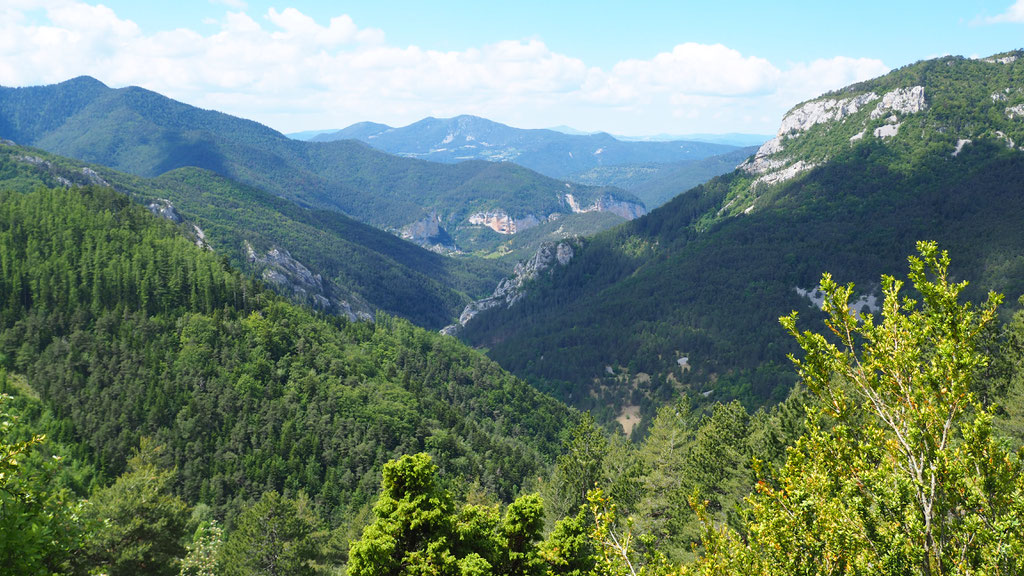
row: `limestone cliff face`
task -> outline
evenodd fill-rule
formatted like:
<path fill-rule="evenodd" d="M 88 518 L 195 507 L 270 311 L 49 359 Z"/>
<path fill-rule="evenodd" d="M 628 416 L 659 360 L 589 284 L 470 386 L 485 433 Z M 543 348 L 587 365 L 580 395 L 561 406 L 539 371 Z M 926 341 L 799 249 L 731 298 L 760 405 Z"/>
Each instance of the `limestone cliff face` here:
<path fill-rule="evenodd" d="M 399 232 L 399 236 L 426 248 L 439 253 L 447 253 L 456 251 L 455 243 L 443 226 L 438 213 L 432 213 L 427 216 L 403 227 Z"/>
<path fill-rule="evenodd" d="M 572 259 L 575 253 L 571 242 L 565 241 L 556 243 L 544 243 L 529 260 L 517 263 L 511 276 L 501 281 L 490 297 L 473 302 L 466 306 L 460 315 L 458 323 L 443 328 L 440 333 L 454 335 L 474 317 L 482 311 L 499 306 L 511 307 L 526 295 L 524 285 L 555 266 L 564 266 Z"/>
<path fill-rule="evenodd" d="M 293 258 L 287 250 L 274 246 L 263 256 L 258 255 L 252 245 L 247 240 L 244 245 L 247 260 L 256 270 L 262 280 L 273 287 L 280 293 L 298 300 L 308 302 L 317 309 L 349 318 L 351 320 L 372 320 L 372 315 L 366 305 L 360 302 L 353 303 L 348 300 L 333 296 L 329 287 L 325 283 L 320 274 L 314 274 L 300 262 Z"/>
<path fill-rule="evenodd" d="M 503 210 L 488 211 L 475 213 L 469 216 L 467 220 L 470 225 L 487 227 L 500 234 L 511 235 L 516 233 L 538 225 L 541 222 L 539 218 L 531 214 L 525 216 L 520 218 L 514 218 L 509 215 Z"/>
<path fill-rule="evenodd" d="M 598 212 L 610 212 L 628 220 L 634 219 L 644 215 L 647 211 L 643 205 L 638 203 L 621 200 L 607 194 L 599 198 L 590 205 L 584 206 L 575 198 L 573 194 L 567 193 L 563 196 L 573 213 Z"/>
<path fill-rule="evenodd" d="M 898 133 L 901 116 L 919 113 L 927 108 L 924 88 L 920 85 L 892 90 L 882 95 L 873 92 L 869 92 L 845 98 L 824 98 L 804 103 L 790 111 L 783 119 L 777 135 L 760 147 L 755 156 L 740 166 L 743 171 L 758 176 L 751 186 L 776 183 L 791 179 L 817 166 L 820 159 L 796 158 L 786 154 L 787 143 L 802 136 L 816 125 L 860 120 L 866 128 L 848 139 L 852 142 L 861 139 L 869 134 L 877 138 L 890 138 Z M 880 119 L 886 123 L 868 131 L 869 126 L 876 123 Z M 872 111 L 868 114 L 859 114 L 868 109 Z"/>
<path fill-rule="evenodd" d="M 187 236 L 191 237 L 194 243 L 201 248 L 212 250 L 206 239 L 205 233 L 198 225 L 193 222 L 187 222 L 170 201 L 166 199 L 155 199 L 147 202 L 147 209 L 155 215 L 171 221 L 177 224 L 185 224 L 186 228 L 185 232 Z M 84 167 L 82 173 L 89 177 L 89 173 L 96 178 L 100 178 L 96 173 Z"/>

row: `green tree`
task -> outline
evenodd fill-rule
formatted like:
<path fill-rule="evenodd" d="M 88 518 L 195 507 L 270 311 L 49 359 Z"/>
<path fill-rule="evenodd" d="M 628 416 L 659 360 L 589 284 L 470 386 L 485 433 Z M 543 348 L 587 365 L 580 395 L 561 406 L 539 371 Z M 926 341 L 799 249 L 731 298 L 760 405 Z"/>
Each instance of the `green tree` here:
<path fill-rule="evenodd" d="M 374 509 L 376 520 L 363 531 L 362 538 L 352 544 L 349 556 L 349 575 L 354 576 L 368 576 L 429 573 L 446 574 L 458 574 L 457 561 L 451 550 L 453 505 L 450 494 L 441 488 L 436 479 L 437 468 L 426 453 L 404 456 L 384 466 L 381 493 Z"/>
<path fill-rule="evenodd" d="M 588 492 L 596 486 L 604 482 L 604 462 L 609 442 L 588 411 L 570 432 L 570 437 L 563 446 L 563 452 L 558 458 L 548 494 L 552 507 L 550 511 L 558 518 L 574 515 L 579 507 L 586 504 Z"/>
<path fill-rule="evenodd" d="M 189 515 L 187 504 L 171 492 L 175 472 L 159 468 L 156 463 L 161 448 L 143 438 L 138 449 L 129 461 L 127 470 L 111 486 L 95 491 L 90 499 L 92 506 L 87 509 L 89 517 L 96 521 L 97 528 L 89 541 L 90 554 L 94 561 L 112 576 L 149 574 L 160 575 L 178 574 L 178 560 L 186 553 L 182 543 Z"/>
<path fill-rule="evenodd" d="M 883 276 L 884 305 L 879 323 L 870 314 L 860 317 L 848 309 L 852 286 L 838 286 L 827 273 L 822 279 L 828 335 L 797 331 L 795 313 L 780 320 L 806 353 L 804 359 L 794 361 L 805 384 L 821 401 L 808 409 L 807 431 L 790 451 L 785 465 L 774 477 L 763 480 L 752 497 L 746 544 L 727 528 L 705 532 L 706 554 L 695 568 L 702 573 L 736 572 L 782 574 L 1019 574 L 1024 568 L 1024 471 L 1020 454 L 1012 454 L 992 432 L 993 413 L 975 396 L 976 383 L 988 361 L 980 341 L 995 318 L 999 297 L 992 294 L 981 308 L 958 302 L 966 282 L 953 283 L 948 276 L 949 256 L 933 243 L 918 243 L 919 257 L 911 257 L 909 278 L 921 297 L 919 302 L 901 295 L 902 281 Z"/>
<path fill-rule="evenodd" d="M 12 574 L 47 574 L 69 571 L 76 559 L 84 528 L 79 518 L 81 505 L 64 490 L 51 484 L 47 472 L 29 464 L 31 456 L 45 441 L 45 435 L 33 434 L 26 440 L 19 440 L 18 425 L 19 415 L 8 406 L 13 398 L 0 392 L 0 567 Z M 6 382 L 6 374 L 0 370 L 0 381 Z M 59 466 L 57 462 L 51 461 L 52 466 Z"/>
<path fill-rule="evenodd" d="M 540 554 L 546 566 L 547 574 L 562 576 L 585 576 L 591 573 L 597 565 L 598 557 L 591 534 L 593 527 L 593 518 L 590 511 L 580 508 L 577 514 L 558 521 L 549 537 L 540 546 Z"/>
<path fill-rule="evenodd" d="M 237 525 L 224 544 L 219 562 L 224 574 L 228 576 L 292 576 L 315 575 L 322 571 L 322 544 L 327 534 L 321 530 L 321 521 L 314 511 L 308 498 L 301 494 L 295 499 L 280 495 L 275 491 L 263 492 L 259 501 L 244 511 L 239 518 Z"/>
<path fill-rule="evenodd" d="M 348 572 L 351 576 L 426 574 L 470 576 L 541 576 L 545 565 L 538 542 L 542 537 L 544 522 L 544 506 L 539 494 L 522 495 L 509 505 L 502 516 L 499 505 L 463 505 L 457 512 L 451 494 L 440 486 L 437 477 L 437 468 L 426 453 L 402 456 L 384 466 L 381 494 L 374 508 L 376 520 L 364 529 L 361 539 L 353 542 L 350 549 Z"/>

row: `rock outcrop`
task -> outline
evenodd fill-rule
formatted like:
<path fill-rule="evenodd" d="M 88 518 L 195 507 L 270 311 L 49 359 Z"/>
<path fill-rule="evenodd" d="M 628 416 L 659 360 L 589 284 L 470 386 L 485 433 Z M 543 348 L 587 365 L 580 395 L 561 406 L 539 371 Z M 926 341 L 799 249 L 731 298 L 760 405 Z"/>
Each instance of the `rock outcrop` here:
<path fill-rule="evenodd" d="M 500 234 L 511 235 L 536 226 L 540 223 L 540 219 L 533 215 L 529 214 L 520 218 L 514 218 L 501 209 L 475 213 L 469 216 L 468 221 L 471 225 L 487 227 Z"/>
<path fill-rule="evenodd" d="M 777 135 L 760 147 L 755 156 L 738 167 L 749 174 L 758 176 L 751 185 L 751 189 L 762 184 L 774 184 L 791 179 L 815 167 L 821 159 L 797 159 L 785 156 L 786 141 L 799 137 L 816 125 L 828 123 L 844 122 L 865 110 L 877 101 L 867 118 L 861 116 L 864 129 L 847 139 L 851 143 L 861 140 L 868 134 L 883 139 L 897 135 L 901 123 L 898 115 L 914 114 L 926 110 L 927 104 L 923 86 L 912 86 L 893 90 L 882 95 L 871 92 L 845 98 L 825 98 L 804 103 L 791 111 L 783 118 Z M 886 125 L 872 128 L 872 123 L 884 117 Z"/>
<path fill-rule="evenodd" d="M 169 220 L 177 224 L 181 224 L 185 222 L 185 218 L 179 213 L 170 200 L 159 198 L 149 201 L 146 206 L 148 210 L 156 216 Z M 191 234 L 192 241 L 199 247 L 205 249 L 212 250 L 207 241 L 205 233 L 197 224 L 189 222 L 190 227 L 185 230 L 186 235 Z M 90 170 L 90 172 L 98 178 L 100 177 Z M 88 169 L 84 167 L 83 174 Z"/>
<path fill-rule="evenodd" d="M 247 262 L 255 268 L 260 278 L 278 292 L 297 300 L 307 302 L 317 309 L 330 313 L 346 317 L 351 320 L 372 320 L 372 315 L 365 305 L 355 305 L 344 299 L 332 297 L 331 291 L 320 274 L 314 274 L 300 262 L 293 258 L 287 250 L 274 246 L 263 256 L 259 256 L 251 244 L 247 240 L 244 244 Z"/>
<path fill-rule="evenodd" d="M 437 213 L 432 213 L 427 216 L 403 227 L 399 232 L 400 237 L 436 252 L 443 253 L 453 252 L 457 249 L 453 240 L 441 223 L 441 219 Z"/>
<path fill-rule="evenodd" d="M 628 220 L 634 219 L 644 215 L 647 211 L 643 205 L 638 203 L 621 200 L 614 197 L 609 194 L 602 196 L 590 205 L 584 206 L 570 193 L 565 193 L 564 198 L 573 213 L 600 212 L 610 212 Z"/>
<path fill-rule="evenodd" d="M 563 266 L 569 263 L 575 254 L 572 244 L 568 241 L 554 243 L 544 243 L 530 259 L 516 264 L 513 271 L 513 275 L 501 281 L 490 297 L 473 302 L 467 305 L 459 316 L 458 323 L 447 326 L 440 331 L 443 334 L 454 335 L 474 317 L 482 311 L 501 306 L 511 307 L 526 295 L 524 285 L 555 266 Z"/>
<path fill-rule="evenodd" d="M 166 219 L 178 224 L 183 223 L 183 218 L 170 201 L 166 199 L 153 199 L 147 205 L 147 209 L 155 215 Z"/>

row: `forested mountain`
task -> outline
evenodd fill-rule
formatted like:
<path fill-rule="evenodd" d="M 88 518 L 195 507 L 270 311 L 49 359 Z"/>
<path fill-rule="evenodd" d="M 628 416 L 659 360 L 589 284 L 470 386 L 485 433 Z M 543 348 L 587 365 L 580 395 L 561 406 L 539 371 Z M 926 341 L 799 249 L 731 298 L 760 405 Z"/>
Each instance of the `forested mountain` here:
<path fill-rule="evenodd" d="M 573 135 L 546 129 L 519 129 L 478 117 L 463 115 L 452 118 L 426 118 L 404 127 L 396 128 L 374 122 L 361 122 L 332 133 L 324 133 L 313 137 L 311 141 L 324 142 L 351 139 L 362 141 L 377 149 L 402 156 L 452 163 L 473 159 L 515 163 L 550 177 L 578 181 L 576 176 L 601 167 L 604 178 L 594 178 L 593 184 L 603 186 L 610 185 L 612 174 L 617 175 L 616 186 L 629 188 L 631 168 L 652 164 L 666 164 L 695 161 L 733 151 L 735 146 L 693 141 L 625 141 L 604 133 L 584 135 Z"/>
<path fill-rule="evenodd" d="M 253 272 L 282 294 L 326 312 L 351 317 L 365 317 L 379 310 L 403 317 L 429 329 L 448 325 L 469 300 L 489 292 L 500 278 L 502 266 L 492 260 L 443 257 L 332 210 L 310 209 L 251 187 L 240 185 L 209 171 L 191 167 L 175 169 L 156 178 L 143 178 L 17 146 L 0 144 L 0 185 L 9 190 L 31 191 L 38 186 L 103 185 L 128 194 L 154 211 L 177 222 L 196 240 L 208 246 L 239 269 Z"/>
<path fill-rule="evenodd" d="M 619 189 L 567 184 L 508 163 L 470 162 L 448 165 L 391 156 L 354 141 L 315 143 L 293 140 L 265 126 L 213 111 L 202 110 L 137 87 L 111 89 L 91 77 L 80 77 L 57 85 L 25 88 L 0 88 L 0 138 L 145 177 L 155 177 L 181 167 L 199 167 L 312 208 L 338 210 L 361 221 L 398 232 L 411 239 L 450 250 L 457 248 L 464 236 L 473 236 L 477 247 L 494 247 L 507 234 L 545 221 L 551 214 L 609 210 L 629 219 L 645 212 L 637 198 Z"/>
<path fill-rule="evenodd" d="M 230 267 L 223 257 L 195 245 L 174 223 L 156 217 L 123 194 L 103 186 L 38 187 L 26 193 L 4 185 L 0 195 L 0 392 L 19 390 L 18 408 L 33 430 L 68 448 L 78 463 L 91 469 L 74 488 L 103 487 L 119 476 L 149 475 L 148 487 L 162 486 L 191 506 L 201 504 L 230 526 L 251 503 L 283 495 L 304 502 L 306 513 L 319 515 L 331 528 L 358 528 L 379 482 L 381 465 L 403 453 L 430 451 L 455 490 L 471 490 L 508 501 L 559 452 L 561 430 L 575 419 L 569 409 L 506 373 L 493 362 L 453 340 L 384 315 L 371 324 L 318 315 L 288 303 Z M 8 524 L 24 517 L 2 514 L 4 562 L 25 558 L 9 535 L 22 532 Z M 114 484 L 125 491 L 114 504 L 140 515 L 145 504 L 130 499 L 141 488 Z M 5 415 L 3 428 L 4 468 L 17 452 Z M 22 502 L 1 474 L 4 502 Z M 108 527 L 125 520 L 95 508 Z M 180 550 L 179 533 L 164 544 Z M 134 536 L 150 547 L 153 536 Z M 92 539 L 83 549 L 106 545 Z M 175 565 L 148 567 L 164 573 Z M 143 461 L 130 458 L 136 449 Z"/>
<path fill-rule="evenodd" d="M 793 310 L 813 310 L 820 272 L 831 271 L 839 282 L 855 281 L 860 289 L 856 310 L 876 310 L 879 273 L 896 273 L 917 240 L 932 239 L 951 252 L 955 277 L 972 279 L 972 299 L 990 289 L 1004 292 L 1012 305 L 1024 291 L 1024 194 L 1024 155 L 1017 143 L 1024 142 L 1024 63 L 1013 53 L 985 60 L 950 57 L 918 63 L 799 105 L 784 117 L 779 134 L 741 169 L 687 192 L 646 216 L 584 242 L 569 264 L 537 279 L 516 306 L 494 308 L 478 315 L 462 333 L 469 343 L 488 348 L 493 359 L 542 388 L 578 406 L 595 408 L 606 420 L 635 410 L 651 415 L 654 406 L 686 389 L 713 399 L 739 398 L 751 406 L 782 399 L 795 379 L 785 357 L 795 346 L 778 331 L 775 320 Z"/>

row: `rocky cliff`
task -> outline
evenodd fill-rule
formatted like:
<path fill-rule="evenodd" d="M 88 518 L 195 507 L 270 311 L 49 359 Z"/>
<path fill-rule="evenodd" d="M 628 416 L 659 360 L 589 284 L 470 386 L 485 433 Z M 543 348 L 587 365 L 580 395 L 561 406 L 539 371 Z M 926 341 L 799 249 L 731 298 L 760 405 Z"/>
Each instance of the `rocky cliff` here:
<path fill-rule="evenodd" d="M 313 274 L 305 265 L 294 259 L 287 250 L 274 246 L 262 257 L 247 240 L 244 245 L 247 262 L 253 267 L 260 278 L 277 291 L 296 300 L 307 302 L 318 310 L 346 317 L 352 320 L 372 320 L 373 317 L 367 305 L 360 301 L 344 299 L 334 296 L 320 274 Z"/>
<path fill-rule="evenodd" d="M 792 110 L 783 118 L 777 135 L 760 147 L 755 156 L 740 166 L 742 170 L 757 177 L 752 185 L 763 184 L 773 184 L 787 180 L 809 170 L 825 159 L 797 159 L 787 155 L 787 143 L 805 134 L 817 125 L 858 120 L 863 129 L 849 139 L 853 141 L 864 138 L 870 128 L 870 133 L 877 138 L 891 137 L 898 133 L 901 115 L 915 114 L 926 109 L 925 91 L 921 85 L 892 90 L 880 96 L 873 91 L 845 98 L 824 98 L 804 103 Z M 858 114 L 867 109 L 871 110 L 869 115 Z M 884 119 L 881 126 L 874 126 L 879 119 Z"/>
<path fill-rule="evenodd" d="M 525 285 L 544 272 L 550 270 L 555 266 L 563 266 L 569 263 L 575 253 L 572 240 L 555 243 L 546 243 L 541 246 L 531 259 L 516 264 L 512 275 L 499 283 L 490 297 L 475 301 L 466 306 L 460 315 L 458 323 L 447 326 L 440 331 L 442 334 L 454 335 L 480 312 L 499 306 L 511 307 L 526 295 Z"/>

